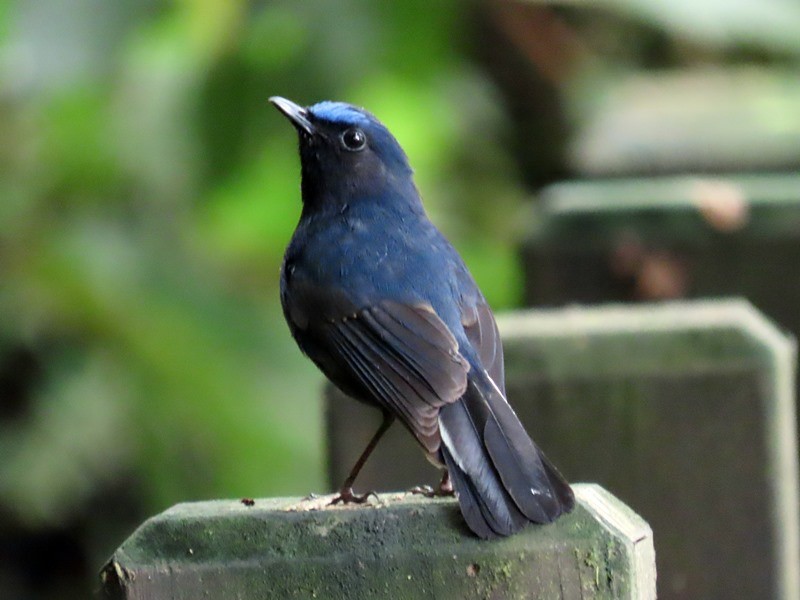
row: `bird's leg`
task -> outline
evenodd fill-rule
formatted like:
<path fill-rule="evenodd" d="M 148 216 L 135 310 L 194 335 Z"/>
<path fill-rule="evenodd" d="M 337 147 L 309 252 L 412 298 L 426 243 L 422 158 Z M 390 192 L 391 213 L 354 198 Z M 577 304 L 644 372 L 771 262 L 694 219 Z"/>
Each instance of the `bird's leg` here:
<path fill-rule="evenodd" d="M 445 471 L 441 480 L 437 491 L 437 495 L 443 497 L 454 496 L 455 494 L 454 488 L 449 475 L 449 471 L 445 469 Z"/>
<path fill-rule="evenodd" d="M 338 494 L 330 503 L 332 505 L 353 503 L 360 504 L 366 502 L 371 495 L 377 496 L 373 491 L 358 495 L 353 493 L 352 487 L 360 471 L 375 448 L 382 437 L 392 424 L 394 420 L 394 416 L 387 412 L 384 412 L 382 422 L 353 467 L 349 475 L 341 487 Z"/>
<path fill-rule="evenodd" d="M 443 476 L 436 490 L 427 485 L 421 486 L 417 486 L 408 491 L 413 494 L 419 494 L 429 498 L 440 497 L 448 497 L 456 495 L 451 481 L 450 480 L 449 472 L 445 469 Z"/>

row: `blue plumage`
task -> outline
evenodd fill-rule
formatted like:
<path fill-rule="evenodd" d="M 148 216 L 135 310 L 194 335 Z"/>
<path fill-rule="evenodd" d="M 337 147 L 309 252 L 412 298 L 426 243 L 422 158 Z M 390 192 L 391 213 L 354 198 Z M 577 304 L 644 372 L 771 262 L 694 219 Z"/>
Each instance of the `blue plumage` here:
<path fill-rule="evenodd" d="M 368 126 L 375 121 L 374 117 L 364 110 L 343 102 L 323 101 L 308 107 L 307 112 L 317 121 L 322 121 L 330 123 L 337 123 L 345 125 L 358 125 L 363 127 Z"/>
<path fill-rule="evenodd" d="M 337 501 L 363 501 L 351 491 L 355 477 L 377 441 L 395 418 L 399 418 L 434 462 L 448 469 L 466 522 L 477 535 L 487 538 L 512 534 L 528 522 L 551 522 L 575 503 L 569 486 L 531 441 L 505 398 L 502 349 L 492 312 L 457 252 L 426 216 L 405 152 L 389 131 L 372 114 L 348 104 L 324 101 L 305 109 L 281 97 L 270 100 L 292 121 L 300 135 L 303 209 L 299 223 L 286 252 L 281 275 L 281 298 L 289 328 L 303 352 L 346 394 L 380 408 L 385 420 L 340 491 Z"/>

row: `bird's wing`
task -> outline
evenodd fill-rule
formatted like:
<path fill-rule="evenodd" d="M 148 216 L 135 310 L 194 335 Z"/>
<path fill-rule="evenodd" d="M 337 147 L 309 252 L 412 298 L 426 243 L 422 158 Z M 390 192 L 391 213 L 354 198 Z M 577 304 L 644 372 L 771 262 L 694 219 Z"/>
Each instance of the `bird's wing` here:
<path fill-rule="evenodd" d="M 456 401 L 466 390 L 469 364 L 459 352 L 457 341 L 430 305 L 409 305 L 391 301 L 382 301 L 344 317 L 327 320 L 318 332 L 325 337 L 328 348 L 347 364 L 351 373 L 378 403 L 401 419 L 428 452 L 438 451 L 440 441 L 437 417 L 441 406 Z"/>
<path fill-rule="evenodd" d="M 483 366 L 503 395 L 505 395 L 504 363 L 503 350 L 499 333 L 492 311 L 486 303 L 481 300 L 474 304 L 469 304 L 462 307 L 462 325 L 470 343 L 477 352 Z"/>

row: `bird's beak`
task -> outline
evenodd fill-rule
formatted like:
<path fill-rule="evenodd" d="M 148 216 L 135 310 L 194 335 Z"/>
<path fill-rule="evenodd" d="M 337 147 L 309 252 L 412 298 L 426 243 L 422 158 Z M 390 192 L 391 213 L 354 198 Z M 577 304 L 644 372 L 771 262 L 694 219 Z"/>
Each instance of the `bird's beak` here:
<path fill-rule="evenodd" d="M 287 99 L 277 96 L 273 96 L 268 99 L 277 109 L 287 117 L 298 130 L 302 130 L 311 135 L 315 135 L 315 128 L 308 118 L 308 114 L 306 109 Z"/>

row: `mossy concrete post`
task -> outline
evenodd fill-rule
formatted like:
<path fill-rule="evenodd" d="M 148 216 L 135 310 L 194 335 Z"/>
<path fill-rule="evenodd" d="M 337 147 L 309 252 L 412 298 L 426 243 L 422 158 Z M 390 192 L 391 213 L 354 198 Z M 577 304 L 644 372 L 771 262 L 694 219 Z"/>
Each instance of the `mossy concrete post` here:
<path fill-rule="evenodd" d="M 235 500 L 180 504 L 144 523 L 115 553 L 101 573 L 102 596 L 119 600 L 201 600 L 255 600 L 295 598 L 343 599 L 393 598 L 480 599 L 655 599 L 655 563 L 651 529 L 641 518 L 598 485 L 576 485 L 578 504 L 574 512 L 547 526 L 531 526 L 511 538 L 483 542 L 463 528 L 455 499 L 428 499 L 406 494 L 385 495 L 377 504 L 342 507 L 324 507 L 330 497 L 311 500 L 285 499 L 256 500 L 251 506 Z"/>
<path fill-rule="evenodd" d="M 639 512 L 654 529 L 659 573 L 659 598 L 794 599 L 800 598 L 797 451 L 793 389 L 795 345 L 747 302 L 731 300 L 525 311 L 500 316 L 499 323 L 505 347 L 507 388 L 510 401 L 533 437 L 570 480 L 596 480 Z M 405 432 L 399 426 L 371 458 L 358 485 L 362 489 L 388 489 L 435 481 L 436 475 Z M 328 422 L 332 485 L 339 484 L 379 419 L 370 409 L 329 391 Z"/>
<path fill-rule="evenodd" d="M 717 177 L 677 176 L 636 179 L 565 182 L 549 186 L 541 192 L 537 213 L 522 251 L 525 276 L 525 303 L 531 307 L 554 307 L 578 303 L 634 302 L 670 299 L 742 296 L 795 336 L 800 334 L 800 229 L 800 174 L 754 174 Z"/>
<path fill-rule="evenodd" d="M 702 66 L 698 68 L 670 68 L 638 72 L 627 77 L 616 78 L 581 107 L 582 120 L 570 142 L 566 158 L 571 171 L 582 177 L 610 178 L 638 174 L 680 173 L 684 171 L 728 173 L 747 169 L 753 171 L 796 171 L 800 160 L 800 83 L 795 74 L 783 69 L 736 67 L 728 65 L 723 69 Z M 593 4 L 570 6 L 577 11 L 594 11 L 603 9 Z M 597 18 L 591 17 L 585 20 L 586 25 L 596 28 Z M 629 35 L 630 29 L 620 29 L 622 35 Z M 536 155 L 536 147 L 531 145 L 530 154 Z"/>

